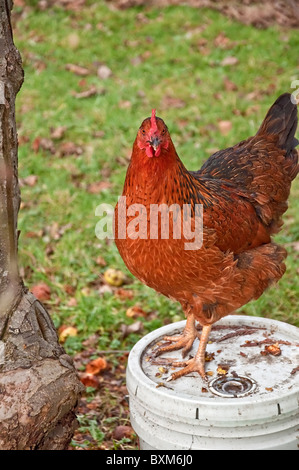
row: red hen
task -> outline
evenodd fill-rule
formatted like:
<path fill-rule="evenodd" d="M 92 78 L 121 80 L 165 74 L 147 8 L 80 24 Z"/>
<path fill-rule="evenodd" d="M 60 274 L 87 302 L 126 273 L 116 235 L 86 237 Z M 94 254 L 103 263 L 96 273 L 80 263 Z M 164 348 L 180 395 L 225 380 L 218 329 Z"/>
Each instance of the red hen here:
<path fill-rule="evenodd" d="M 115 238 L 118 249 L 129 270 L 145 284 L 168 297 L 180 302 L 187 318 L 186 326 L 181 335 L 167 337 L 168 344 L 158 348 L 156 354 L 183 348 L 183 357 L 192 348 L 193 340 L 197 337 L 196 320 L 203 326 L 198 350 L 194 358 L 187 360 L 184 368 L 172 374 L 172 380 L 195 371 L 205 378 L 205 352 L 209 334 L 213 323 L 249 302 L 260 297 L 267 287 L 279 280 L 285 272 L 286 250 L 272 241 L 271 236 L 280 230 L 282 223 L 282 216 L 286 209 L 291 183 L 299 171 L 298 154 L 294 147 L 299 143 L 294 137 L 297 126 L 297 106 L 292 102 L 290 94 L 282 94 L 270 109 L 256 135 L 232 147 L 217 152 L 208 159 L 199 171 L 188 171 L 178 156 L 165 123 L 152 112 L 152 116 L 143 121 L 136 138 L 124 185 L 123 196 L 115 211 Z M 192 229 L 194 234 L 197 207 L 203 206 L 203 232 L 202 247 L 195 249 L 186 249 L 186 243 L 191 241 L 184 231 L 181 237 L 176 236 L 175 228 L 182 228 L 182 218 L 169 211 L 169 237 L 163 235 L 163 218 L 159 212 L 158 227 L 152 227 L 151 208 L 163 204 L 179 208 L 190 207 Z M 126 216 L 123 220 L 124 209 Z"/>

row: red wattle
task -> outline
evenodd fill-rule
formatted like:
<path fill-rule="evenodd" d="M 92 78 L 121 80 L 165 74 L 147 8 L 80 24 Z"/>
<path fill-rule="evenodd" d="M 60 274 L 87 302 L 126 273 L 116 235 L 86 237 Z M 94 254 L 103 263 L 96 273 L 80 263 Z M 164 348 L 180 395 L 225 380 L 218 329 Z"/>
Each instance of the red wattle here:
<path fill-rule="evenodd" d="M 154 156 L 154 152 L 153 148 L 149 145 L 147 146 L 146 147 L 146 155 L 150 158 L 152 158 Z"/>
<path fill-rule="evenodd" d="M 159 145 L 156 150 L 155 153 L 155 157 L 159 157 L 159 156 L 161 152 L 161 145 Z"/>

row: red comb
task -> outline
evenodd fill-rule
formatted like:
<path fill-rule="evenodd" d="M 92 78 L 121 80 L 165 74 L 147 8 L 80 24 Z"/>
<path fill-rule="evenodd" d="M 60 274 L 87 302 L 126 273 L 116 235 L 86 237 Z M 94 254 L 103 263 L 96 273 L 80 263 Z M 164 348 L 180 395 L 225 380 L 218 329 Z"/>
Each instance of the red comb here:
<path fill-rule="evenodd" d="M 155 113 L 156 115 L 156 109 L 152 109 L 151 122 L 151 130 L 152 132 L 156 132 L 158 130 L 157 125 L 156 118 Z"/>

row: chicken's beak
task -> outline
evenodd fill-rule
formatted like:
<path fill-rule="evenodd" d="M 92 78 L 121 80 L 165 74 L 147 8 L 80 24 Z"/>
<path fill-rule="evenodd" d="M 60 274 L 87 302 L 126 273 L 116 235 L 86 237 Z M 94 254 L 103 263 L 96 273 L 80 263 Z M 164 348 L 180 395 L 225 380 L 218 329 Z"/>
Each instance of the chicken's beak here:
<path fill-rule="evenodd" d="M 155 136 L 154 137 L 153 136 L 149 142 L 151 146 L 152 146 L 155 151 L 156 151 L 160 144 L 161 144 L 161 139 L 160 141 L 159 137 Z"/>

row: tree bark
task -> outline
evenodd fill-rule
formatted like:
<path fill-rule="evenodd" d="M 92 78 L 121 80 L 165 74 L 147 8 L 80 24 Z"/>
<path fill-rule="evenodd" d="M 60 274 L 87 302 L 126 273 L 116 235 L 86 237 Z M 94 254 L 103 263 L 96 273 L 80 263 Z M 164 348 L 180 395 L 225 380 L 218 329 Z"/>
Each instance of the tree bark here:
<path fill-rule="evenodd" d="M 18 273 L 18 259 L 17 255 L 18 243 L 17 216 L 20 204 L 20 194 L 18 180 L 18 149 L 15 116 L 15 98 L 23 82 L 24 76 L 20 54 L 14 45 L 10 17 L 12 2 L 8 0 L 0 0 L 0 449 L 64 449 L 68 446 L 76 425 L 75 409 L 82 387 L 71 359 L 59 344 L 57 334 L 51 319 L 44 307 L 25 287 Z"/>

